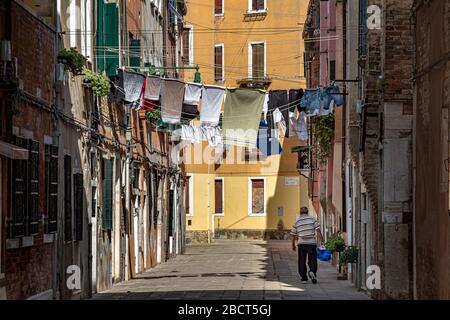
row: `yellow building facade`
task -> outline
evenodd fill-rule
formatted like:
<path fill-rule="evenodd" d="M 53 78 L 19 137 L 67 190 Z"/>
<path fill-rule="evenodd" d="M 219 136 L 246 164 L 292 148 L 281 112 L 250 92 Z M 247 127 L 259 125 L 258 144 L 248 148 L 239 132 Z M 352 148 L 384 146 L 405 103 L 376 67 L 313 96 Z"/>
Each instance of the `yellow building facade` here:
<path fill-rule="evenodd" d="M 283 154 L 264 158 L 256 155 L 256 150 L 233 147 L 228 149 L 225 156 L 208 147 L 207 143 L 187 146 L 184 150 L 187 174 L 189 178 L 186 198 L 188 211 L 186 218 L 187 237 L 193 242 L 204 242 L 217 236 L 228 238 L 286 238 L 302 206 L 310 207 L 308 195 L 308 182 L 297 170 L 298 154 L 290 152 L 292 148 L 305 145 L 295 136 L 281 139 Z M 255 87 L 267 90 L 284 90 L 305 88 L 303 26 L 309 1 L 302 0 L 190 0 L 188 4 L 184 37 L 184 65 L 199 66 L 202 83 L 229 87 Z M 185 73 L 186 81 L 194 81 L 194 71 Z"/>

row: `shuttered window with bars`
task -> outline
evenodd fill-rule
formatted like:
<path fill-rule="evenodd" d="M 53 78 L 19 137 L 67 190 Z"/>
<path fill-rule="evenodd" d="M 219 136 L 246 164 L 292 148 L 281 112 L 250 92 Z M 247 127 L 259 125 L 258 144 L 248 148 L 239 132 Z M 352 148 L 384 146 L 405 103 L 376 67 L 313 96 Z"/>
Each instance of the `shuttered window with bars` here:
<path fill-rule="evenodd" d="M 113 170 L 112 161 L 107 159 L 103 159 L 102 162 L 102 222 L 102 228 L 105 230 L 112 230 L 112 180 Z"/>
<path fill-rule="evenodd" d="M 71 164 L 72 159 L 70 155 L 65 155 L 64 158 L 64 240 L 67 242 L 72 241 L 73 238 L 72 233 L 72 162 Z"/>
<path fill-rule="evenodd" d="M 222 215 L 224 214 L 223 205 L 223 180 L 221 179 L 216 179 L 215 182 L 215 214 L 218 215 Z"/>
<path fill-rule="evenodd" d="M 29 221 L 28 226 L 27 235 L 31 235 L 38 234 L 39 220 L 39 142 L 30 139 L 29 144 L 29 159 L 28 163 L 29 167 L 29 185 L 28 202 L 29 206 L 28 211 L 28 217 Z"/>
<path fill-rule="evenodd" d="M 84 189 L 83 184 L 83 174 L 78 173 L 73 175 L 74 197 L 74 204 L 75 226 L 74 233 L 77 241 L 83 240 L 83 211 L 84 205 L 83 207 L 84 200 L 83 193 Z"/>
<path fill-rule="evenodd" d="M 97 0 L 97 29 L 96 38 L 97 48 L 96 52 L 97 58 L 97 64 L 99 71 L 105 71 L 108 76 L 116 76 L 119 65 L 119 51 L 114 49 L 119 47 L 119 10 L 118 3 L 114 2 L 107 3 L 103 0 Z"/>
<path fill-rule="evenodd" d="M 28 177 L 28 160 L 13 160 L 12 165 L 12 178 L 11 221 L 9 225 L 9 237 L 12 238 L 27 236 L 27 229 L 26 225 L 28 220 Z M 12 141 L 15 145 L 25 149 L 29 149 L 29 140 L 20 137 L 14 136 Z"/>
<path fill-rule="evenodd" d="M 224 71 L 223 73 L 224 67 L 224 46 L 221 44 L 215 46 L 215 64 L 214 62 L 215 68 L 214 67 L 215 73 L 215 82 L 223 82 L 224 80 Z"/>
<path fill-rule="evenodd" d="M 14 238 L 38 234 L 39 230 L 39 142 L 15 136 L 14 135 L 13 140 L 14 144 L 29 151 L 29 156 L 28 160 L 13 160 L 12 165 L 12 183 L 11 206 L 11 219 L 9 224 L 8 237 Z"/>
<path fill-rule="evenodd" d="M 264 79 L 265 77 L 265 44 L 263 43 L 256 43 L 251 45 L 252 55 L 252 64 L 251 68 L 252 72 L 252 79 L 259 80 Z"/>
<path fill-rule="evenodd" d="M 47 210 L 46 233 L 50 234 L 57 232 L 57 216 L 58 194 L 58 160 L 59 162 L 58 153 L 58 147 L 51 145 L 45 145 L 45 152 L 46 190 Z"/>

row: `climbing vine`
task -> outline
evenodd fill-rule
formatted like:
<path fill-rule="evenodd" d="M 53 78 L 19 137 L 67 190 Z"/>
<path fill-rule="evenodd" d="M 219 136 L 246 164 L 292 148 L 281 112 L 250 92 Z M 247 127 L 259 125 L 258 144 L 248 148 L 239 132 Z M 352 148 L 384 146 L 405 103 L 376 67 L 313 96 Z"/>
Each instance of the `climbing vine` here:
<path fill-rule="evenodd" d="M 317 160 L 322 164 L 326 163 L 330 154 L 331 145 L 334 137 L 335 121 L 335 117 L 334 113 L 326 116 L 312 117 L 311 122 L 313 141 L 313 152 Z"/>

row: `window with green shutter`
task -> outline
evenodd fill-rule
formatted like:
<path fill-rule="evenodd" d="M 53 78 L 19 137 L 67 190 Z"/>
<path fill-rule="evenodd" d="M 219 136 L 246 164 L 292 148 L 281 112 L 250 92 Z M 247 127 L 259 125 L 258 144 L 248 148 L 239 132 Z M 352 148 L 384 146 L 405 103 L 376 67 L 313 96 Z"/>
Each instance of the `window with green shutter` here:
<path fill-rule="evenodd" d="M 102 167 L 103 171 L 102 178 L 102 195 L 103 193 L 102 202 L 102 225 L 103 229 L 108 230 L 112 230 L 112 181 L 113 169 L 111 160 L 104 159 Z"/>
<path fill-rule="evenodd" d="M 66 242 L 72 241 L 72 171 L 71 156 L 65 154 L 64 159 L 64 238 Z"/>
<path fill-rule="evenodd" d="M 96 40 L 97 48 L 96 52 L 97 58 L 97 64 L 99 71 L 105 71 L 107 75 L 111 77 L 117 75 L 117 70 L 119 66 L 119 9 L 117 3 L 105 3 L 104 0 L 98 0 L 97 21 L 97 36 Z"/>

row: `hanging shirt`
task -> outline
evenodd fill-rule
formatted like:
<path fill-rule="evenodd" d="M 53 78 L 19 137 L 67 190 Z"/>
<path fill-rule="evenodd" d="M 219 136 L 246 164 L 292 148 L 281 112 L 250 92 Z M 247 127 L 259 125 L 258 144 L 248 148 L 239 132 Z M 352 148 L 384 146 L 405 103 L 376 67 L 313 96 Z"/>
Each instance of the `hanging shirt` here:
<path fill-rule="evenodd" d="M 178 80 L 172 79 L 163 79 L 161 89 L 161 115 L 162 121 L 168 124 L 179 124 L 181 120 L 182 106 L 184 97 L 185 85 L 184 83 Z"/>
<path fill-rule="evenodd" d="M 220 119 L 220 115 L 224 98 L 225 89 L 220 87 L 214 86 L 204 86 L 202 90 L 202 100 L 200 114 L 200 119 L 202 124 L 213 126 L 217 126 Z"/>
<path fill-rule="evenodd" d="M 297 90 L 289 90 L 289 104 L 293 107 L 291 108 L 297 109 L 300 113 L 301 111 L 301 106 L 300 102 L 304 94 L 304 90 L 303 89 L 299 89 Z"/>
<path fill-rule="evenodd" d="M 287 90 L 275 90 L 269 92 L 269 99 L 268 106 L 269 114 L 267 119 L 270 131 L 269 134 L 271 134 L 271 131 L 276 129 L 276 124 L 273 118 L 273 112 L 277 109 L 281 109 L 279 110 L 285 118 L 286 124 L 289 116 L 288 105 L 288 94 Z M 285 131 L 286 136 L 288 136 L 290 132 Z"/>
<path fill-rule="evenodd" d="M 308 129 L 306 120 L 306 116 L 305 112 L 302 111 L 297 119 L 294 120 L 293 123 L 294 130 L 296 133 L 300 141 L 307 141 L 309 137 L 308 133 Z"/>
<path fill-rule="evenodd" d="M 269 94 L 266 93 L 265 96 L 263 110 L 264 116 L 264 120 L 267 120 L 267 117 L 269 109 Z"/>
<path fill-rule="evenodd" d="M 268 125 L 266 121 L 261 121 L 258 134 L 257 147 L 264 156 L 269 156 L 282 154 L 283 150 L 279 140 L 274 137 L 271 138 L 269 135 L 269 130 Z"/>

